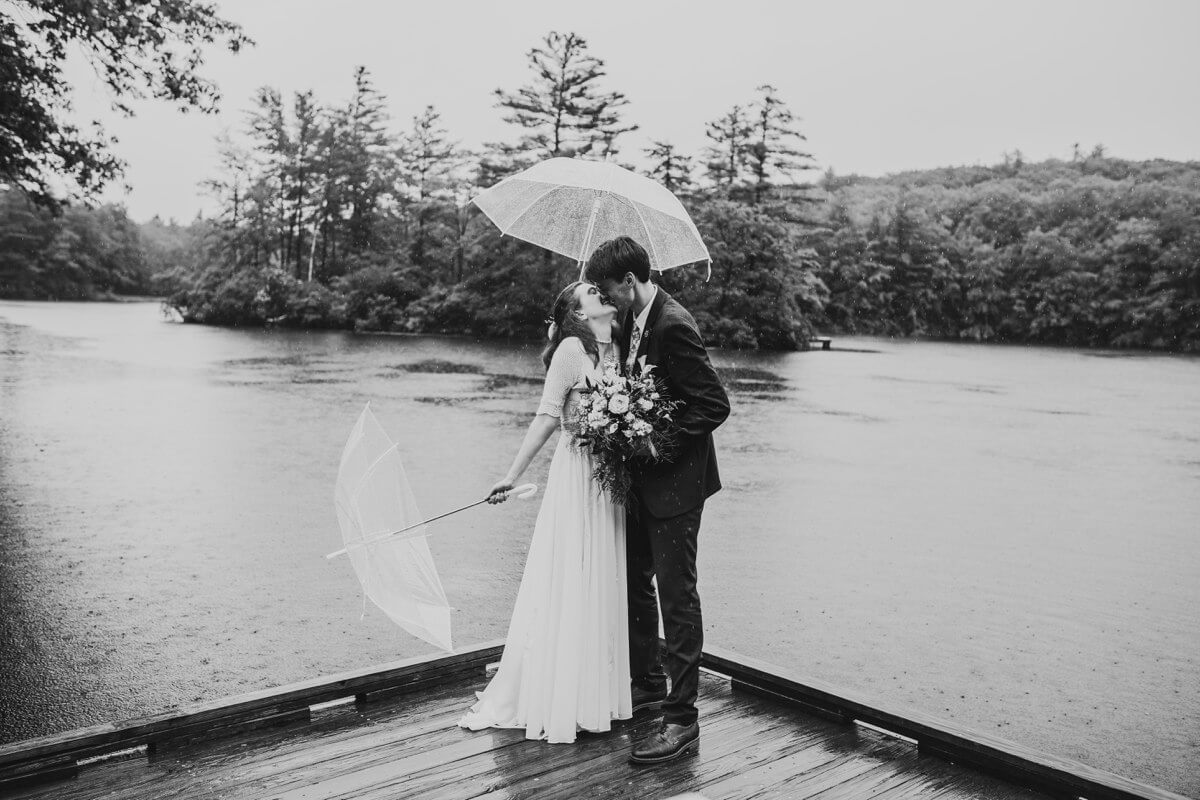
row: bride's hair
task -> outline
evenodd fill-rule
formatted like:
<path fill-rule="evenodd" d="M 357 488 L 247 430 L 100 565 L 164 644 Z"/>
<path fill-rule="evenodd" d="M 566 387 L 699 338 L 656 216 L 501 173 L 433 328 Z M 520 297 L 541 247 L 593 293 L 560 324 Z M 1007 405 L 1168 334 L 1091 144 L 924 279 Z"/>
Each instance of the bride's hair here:
<path fill-rule="evenodd" d="M 555 351 L 563 340 L 572 336 L 579 338 L 587 352 L 595 358 L 599 357 L 599 350 L 596 338 L 587 321 L 576 314 L 580 307 L 580 303 L 575 293 L 582 281 L 573 281 L 562 290 L 553 303 L 549 321 L 548 342 L 542 353 L 542 361 L 548 370 Z"/>

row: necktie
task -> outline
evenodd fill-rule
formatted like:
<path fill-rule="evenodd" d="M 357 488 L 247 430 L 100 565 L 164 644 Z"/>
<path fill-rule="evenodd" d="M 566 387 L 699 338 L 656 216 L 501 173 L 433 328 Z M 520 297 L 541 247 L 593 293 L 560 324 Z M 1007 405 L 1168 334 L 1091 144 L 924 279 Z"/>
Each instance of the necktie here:
<path fill-rule="evenodd" d="M 642 336 L 642 331 L 635 323 L 630 342 L 626 365 L 627 373 L 632 374 L 633 367 L 636 361 L 637 354 Z"/>

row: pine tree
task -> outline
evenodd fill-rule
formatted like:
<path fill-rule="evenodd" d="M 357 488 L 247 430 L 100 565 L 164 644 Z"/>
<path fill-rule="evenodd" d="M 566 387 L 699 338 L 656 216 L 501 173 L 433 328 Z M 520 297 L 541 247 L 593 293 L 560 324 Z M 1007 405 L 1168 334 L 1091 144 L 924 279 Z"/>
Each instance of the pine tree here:
<path fill-rule="evenodd" d="M 514 92 L 495 89 L 498 106 L 508 110 L 505 121 L 519 126 L 525 131 L 517 145 L 506 152 L 502 146 L 497 149 L 500 156 L 540 159 L 559 156 L 580 156 L 614 151 L 614 140 L 620 135 L 637 129 L 636 125 L 622 124 L 620 109 L 629 103 L 622 93 L 601 91 L 598 83 L 606 74 L 603 61 L 589 54 L 586 41 L 576 34 L 552 32 L 545 37 L 542 45 L 531 50 L 527 55 L 534 75 L 531 82 Z"/>
<path fill-rule="evenodd" d="M 761 202 L 772 188 L 785 181 L 795 185 L 797 173 L 815 168 L 815 161 L 812 155 L 798 148 L 797 144 L 807 140 L 795 127 L 797 119 L 784 102 L 777 97 L 775 88 L 769 84 L 757 87 L 761 95 L 751 107 L 750 119 L 751 127 L 750 141 L 745 151 L 747 165 L 753 181 L 753 198 L 756 203 Z"/>
<path fill-rule="evenodd" d="M 737 188 L 746 166 L 746 152 L 749 145 L 752 129 L 743 106 L 735 105 L 731 110 L 721 117 L 707 124 L 706 136 L 713 143 L 704 150 L 708 160 L 705 166 L 708 177 L 725 193 L 731 193 Z"/>
<path fill-rule="evenodd" d="M 430 104 L 422 114 L 414 117 L 412 131 L 403 138 L 398 152 L 399 172 L 402 183 L 407 191 L 405 201 L 413 227 L 410 236 L 409 252 L 412 263 L 418 267 L 427 268 L 431 249 L 445 243 L 453 234 L 447 219 L 450 214 L 457 173 L 463 162 L 463 156 L 457 145 L 442 126 L 439 113 Z"/>
<path fill-rule="evenodd" d="M 692 158 L 678 153 L 672 144 L 661 141 L 652 141 L 652 146 L 642 151 L 654 161 L 646 174 L 656 179 L 669 190 L 676 194 L 686 193 L 692 189 L 694 184 L 692 177 Z"/>
<path fill-rule="evenodd" d="M 405 186 L 409 188 L 415 200 L 425 200 L 444 195 L 451 182 L 451 176 L 461 159 L 457 143 L 450 140 L 448 132 L 441 124 L 441 115 L 429 104 L 421 115 L 414 116 L 412 130 L 402 138 L 398 153 L 400 176 Z"/>
<path fill-rule="evenodd" d="M 242 264 L 241 241 L 243 237 L 242 229 L 245 212 L 246 197 L 251 179 L 250 172 L 249 153 L 234 143 L 226 132 L 219 137 L 217 142 L 219 173 L 216 177 L 205 180 L 202 184 L 216 199 L 220 208 L 217 221 L 220 228 L 225 231 L 224 239 L 228 247 L 234 269 Z"/>
<path fill-rule="evenodd" d="M 249 130 L 256 171 L 255 191 L 251 193 L 252 201 L 258 206 L 256 215 L 262 228 L 259 232 L 263 237 L 263 254 L 267 261 L 282 266 L 289 262 L 288 217 L 287 201 L 290 163 L 293 156 L 293 145 L 287 126 L 281 93 L 277 89 L 262 86 L 255 95 L 254 106 L 249 115 Z"/>
<path fill-rule="evenodd" d="M 355 69 L 353 95 L 347 108 L 340 114 L 338 135 L 341 140 L 339 159 L 341 199 L 349 207 L 343 210 L 347 218 L 345 229 L 347 251 L 360 252 L 370 248 L 380 202 L 393 184 L 395 166 L 393 141 L 387 130 L 386 98 L 376 90 L 367 69 L 361 66 Z"/>
<path fill-rule="evenodd" d="M 311 263 L 312 247 L 305 246 L 304 237 L 305 225 L 312 225 L 315 210 L 311 208 L 321 131 L 320 108 L 313 102 L 313 94 L 311 90 L 296 93 L 293 106 L 294 128 L 292 139 L 294 143 L 289 173 L 289 198 L 291 202 L 291 217 L 289 223 L 289 238 L 292 242 L 292 252 L 295 276 L 299 279 L 306 278 L 305 259 L 307 255 Z"/>

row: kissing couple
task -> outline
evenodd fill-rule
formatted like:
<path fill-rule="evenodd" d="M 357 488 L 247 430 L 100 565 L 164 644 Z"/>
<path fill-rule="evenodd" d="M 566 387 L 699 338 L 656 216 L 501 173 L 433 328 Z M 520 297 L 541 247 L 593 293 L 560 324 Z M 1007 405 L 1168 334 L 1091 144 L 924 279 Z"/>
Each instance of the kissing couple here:
<path fill-rule="evenodd" d="M 542 446 L 561 427 L 498 671 L 459 724 L 467 729 L 524 728 L 528 739 L 571 744 L 579 731 L 608 732 L 612 721 L 630 719 L 638 712 L 661 709 L 662 721 L 653 733 L 633 747 L 629 759 L 636 764 L 660 763 L 681 756 L 699 741 L 697 702 L 703 635 L 696 563 L 698 534 L 705 500 L 721 488 L 711 433 L 729 416 L 730 404 L 690 312 L 651 281 L 650 259 L 644 248 L 628 236 L 601 243 L 586 263 L 583 280 L 567 285 L 555 300 L 543 361 L 547 369 L 541 403 L 509 470 L 492 488 L 488 502 L 503 502 Z M 630 461 L 631 492 L 616 498 L 596 478 L 596 456 L 578 442 L 575 433 L 582 397 L 609 372 L 631 376 L 647 369 L 672 408 L 670 454 Z M 666 642 L 665 670 L 658 635 L 660 606 Z"/>

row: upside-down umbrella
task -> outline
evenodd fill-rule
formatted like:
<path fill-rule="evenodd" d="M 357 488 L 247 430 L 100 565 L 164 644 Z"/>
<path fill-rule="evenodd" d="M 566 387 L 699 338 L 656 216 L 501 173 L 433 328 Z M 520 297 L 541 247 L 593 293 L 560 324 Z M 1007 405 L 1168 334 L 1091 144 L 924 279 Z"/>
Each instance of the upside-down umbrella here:
<path fill-rule="evenodd" d="M 623 234 L 632 238 L 647 250 L 653 270 L 661 270 L 706 261 L 711 271 L 711 259 L 697 229 L 679 199 L 662 185 L 610 162 L 558 157 L 542 162 L 503 180 L 471 199 L 504 233 L 575 259 L 582 266 L 600 243 Z"/>
<path fill-rule="evenodd" d="M 375 418 L 368 404 L 360 415 L 343 450 L 335 491 L 335 504 L 346 552 L 360 581 L 365 596 L 403 629 L 436 646 L 452 652 L 450 608 L 425 537 L 425 530 L 397 448 Z M 416 526 L 401 535 L 388 534 Z"/>

